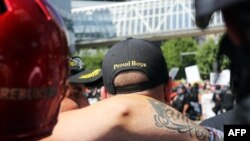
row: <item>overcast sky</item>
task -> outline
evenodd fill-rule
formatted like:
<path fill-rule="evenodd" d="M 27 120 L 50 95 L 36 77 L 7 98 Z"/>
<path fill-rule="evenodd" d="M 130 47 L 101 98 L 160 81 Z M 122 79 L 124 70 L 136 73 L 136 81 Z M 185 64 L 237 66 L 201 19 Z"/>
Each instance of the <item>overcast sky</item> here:
<path fill-rule="evenodd" d="M 71 0 L 71 7 L 74 8 L 86 7 L 93 6 L 103 5 L 108 4 L 115 3 L 119 3 L 119 2 L 115 2 L 111 0 L 112 1 L 104 0 L 99 0 L 101 1 L 96 0 L 92 1 L 93 0 Z M 138 0 L 120 0 L 120 2 L 122 1 L 140 1 Z"/>
<path fill-rule="evenodd" d="M 95 6 L 109 4 L 114 3 L 118 3 L 116 2 L 101 1 L 78 1 L 72 0 L 71 4 L 72 8 L 77 8 L 84 7 Z"/>

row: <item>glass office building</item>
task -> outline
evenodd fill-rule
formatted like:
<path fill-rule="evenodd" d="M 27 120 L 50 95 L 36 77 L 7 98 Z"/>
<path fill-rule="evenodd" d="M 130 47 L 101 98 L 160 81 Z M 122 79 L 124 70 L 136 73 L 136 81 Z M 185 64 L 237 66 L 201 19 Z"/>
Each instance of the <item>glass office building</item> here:
<path fill-rule="evenodd" d="M 75 37 L 73 28 L 73 24 L 71 10 L 71 1 L 69 0 L 49 0 L 49 1 L 54 7 L 57 11 L 62 17 L 67 28 L 67 29 L 66 33 L 69 47 L 71 52 L 74 52 L 75 50 Z"/>
<path fill-rule="evenodd" d="M 109 38 L 116 37 L 116 29 L 114 24 L 112 20 L 113 19 L 111 11 L 108 9 L 95 9 L 97 10 L 82 12 L 78 13 L 74 13 L 74 17 L 73 20 L 74 24 L 74 28 L 76 39 L 85 40 L 89 40 L 99 38 Z"/>
<path fill-rule="evenodd" d="M 72 10 L 74 24 L 73 28 L 75 32 L 76 38 L 78 40 L 84 41 L 85 40 L 93 40 L 105 38 L 108 39 L 118 37 L 124 37 L 140 35 L 171 32 L 182 31 L 188 31 L 193 30 L 198 28 L 195 26 L 194 9 L 194 0 L 141 0 L 139 1 L 134 1 L 124 2 L 106 5 L 96 6 L 81 8 L 76 8 Z M 210 27 L 220 26 L 223 24 L 222 17 L 220 12 L 214 14 L 211 22 Z"/>

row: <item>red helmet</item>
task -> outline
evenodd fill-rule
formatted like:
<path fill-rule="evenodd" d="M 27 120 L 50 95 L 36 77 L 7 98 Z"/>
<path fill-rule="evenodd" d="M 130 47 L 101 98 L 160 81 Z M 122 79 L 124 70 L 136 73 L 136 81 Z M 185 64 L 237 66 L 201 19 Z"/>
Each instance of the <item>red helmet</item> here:
<path fill-rule="evenodd" d="M 45 0 L 1 0 L 0 3 L 0 83 L 0 140 L 35 140 L 50 135 L 57 120 L 59 108 L 64 92 L 64 84 L 68 74 L 68 50 L 66 38 L 62 27 L 64 25 L 62 21 L 50 4 Z"/>

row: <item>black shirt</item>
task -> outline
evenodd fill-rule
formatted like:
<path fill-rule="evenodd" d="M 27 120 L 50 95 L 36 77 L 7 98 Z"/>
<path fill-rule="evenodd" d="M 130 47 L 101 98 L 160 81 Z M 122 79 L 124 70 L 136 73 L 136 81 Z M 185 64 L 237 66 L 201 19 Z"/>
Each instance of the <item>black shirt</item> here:
<path fill-rule="evenodd" d="M 189 103 L 189 100 L 188 95 L 190 94 L 186 93 L 180 93 L 182 94 L 177 94 L 176 98 L 173 102 L 172 106 L 180 112 L 182 112 L 184 108 L 184 105 Z"/>
<path fill-rule="evenodd" d="M 222 94 L 222 105 L 224 109 L 229 110 L 233 109 L 234 105 L 234 96 L 230 90 L 225 90 Z"/>
<path fill-rule="evenodd" d="M 195 88 L 192 88 L 190 93 L 189 96 L 189 101 L 198 102 L 199 102 L 199 97 L 198 99 L 199 91 L 199 90 Z"/>

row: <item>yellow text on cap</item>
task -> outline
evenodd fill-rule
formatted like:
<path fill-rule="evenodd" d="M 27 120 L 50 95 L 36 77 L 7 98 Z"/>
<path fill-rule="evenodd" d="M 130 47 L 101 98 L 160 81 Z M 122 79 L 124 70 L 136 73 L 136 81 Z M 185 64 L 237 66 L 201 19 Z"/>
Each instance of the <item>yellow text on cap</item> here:
<path fill-rule="evenodd" d="M 78 78 L 81 79 L 86 79 L 98 76 L 100 74 L 101 70 L 102 69 L 97 69 L 87 74 L 82 75 Z"/>

